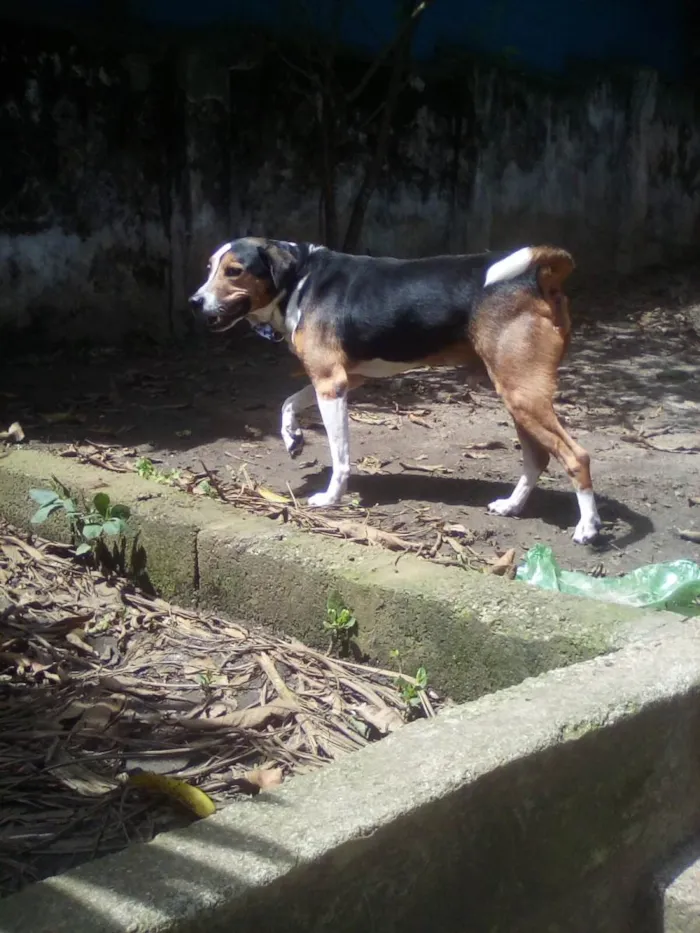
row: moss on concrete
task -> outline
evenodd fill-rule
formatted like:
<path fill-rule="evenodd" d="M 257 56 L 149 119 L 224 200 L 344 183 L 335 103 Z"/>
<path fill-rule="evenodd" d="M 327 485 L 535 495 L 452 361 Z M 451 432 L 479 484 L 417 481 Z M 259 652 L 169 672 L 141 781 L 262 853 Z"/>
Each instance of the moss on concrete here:
<path fill-rule="evenodd" d="M 233 535 L 229 521 L 207 528 L 199 537 L 200 591 L 202 602 L 224 610 L 243 606 L 256 618 L 318 646 L 326 644 L 322 625 L 327 595 L 335 590 L 359 621 L 358 645 L 373 658 L 387 664 L 392 650 L 399 650 L 406 672 L 425 665 L 431 681 L 459 700 L 469 700 L 556 667 L 595 656 L 615 648 L 618 624 L 632 615 L 624 610 L 574 600 L 472 572 L 441 567 L 407 556 L 396 566 L 394 554 L 277 530 L 245 540 Z"/>
<path fill-rule="evenodd" d="M 16 526 L 29 529 L 31 516 L 37 507 L 29 498 L 30 488 L 50 488 L 54 476 L 75 495 L 90 499 L 99 491 L 107 492 L 114 503 L 128 504 L 132 510 L 124 552 L 127 568 L 142 584 L 168 598 L 191 604 L 196 600 L 197 579 L 196 540 L 206 514 L 192 508 L 192 504 L 188 498 L 174 490 L 148 484 L 135 475 L 111 473 L 45 453 L 28 450 L 14 450 L 0 461 L 0 514 Z M 38 529 L 32 529 L 51 540 L 66 542 L 70 540 L 68 525 L 63 515 L 58 513 Z"/>
<path fill-rule="evenodd" d="M 90 496 L 100 489 L 133 508 L 127 552 L 133 572 L 167 598 L 213 608 L 271 626 L 310 644 L 325 646 L 328 639 L 322 628 L 328 595 L 335 591 L 359 619 L 359 648 L 386 665 L 397 649 L 407 672 L 426 666 L 431 682 L 457 700 L 472 699 L 546 671 L 607 652 L 634 639 L 637 613 L 620 607 L 571 598 L 473 572 L 438 566 L 407 554 L 397 565 L 395 556 L 383 550 L 306 534 L 209 500 L 202 500 L 148 482 L 133 474 L 116 474 L 29 450 L 15 450 L 0 461 L 0 512 L 13 523 L 26 527 L 34 506 L 28 498 L 29 487 L 48 484 L 52 473 L 70 488 Z M 66 530 L 57 524 L 42 527 L 42 532 L 65 540 Z M 655 623 L 645 623 L 644 633 L 647 638 Z M 664 624 L 666 614 L 658 613 L 658 625 Z"/>

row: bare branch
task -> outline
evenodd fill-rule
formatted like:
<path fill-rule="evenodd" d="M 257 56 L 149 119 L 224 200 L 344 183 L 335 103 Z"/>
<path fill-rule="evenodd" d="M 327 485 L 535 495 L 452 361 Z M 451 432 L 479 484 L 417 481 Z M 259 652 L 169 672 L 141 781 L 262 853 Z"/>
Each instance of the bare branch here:
<path fill-rule="evenodd" d="M 322 83 L 317 74 L 308 71 L 292 62 L 277 50 L 277 54 L 280 60 L 291 70 L 301 75 L 315 87 L 321 87 Z"/>
<path fill-rule="evenodd" d="M 348 103 L 354 102 L 364 90 L 375 74 L 384 63 L 412 31 L 417 20 L 435 0 L 421 0 L 412 11 L 394 38 L 374 60 L 365 73 L 358 84 L 346 97 Z"/>

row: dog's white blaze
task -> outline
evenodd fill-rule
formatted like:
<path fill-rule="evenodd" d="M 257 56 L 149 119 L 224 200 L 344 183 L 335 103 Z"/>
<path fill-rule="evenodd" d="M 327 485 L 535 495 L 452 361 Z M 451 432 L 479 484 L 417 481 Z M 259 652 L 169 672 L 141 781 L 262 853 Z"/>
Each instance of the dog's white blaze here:
<path fill-rule="evenodd" d="M 317 396 L 317 401 L 329 442 L 332 462 L 332 474 L 329 486 L 325 493 L 321 493 L 311 496 L 308 501 L 310 506 L 323 507 L 337 504 L 345 493 L 350 472 L 349 431 L 347 395 L 334 399 L 327 399 Z"/>
<path fill-rule="evenodd" d="M 228 242 L 220 247 L 212 256 L 210 262 L 211 264 L 208 278 L 205 287 L 211 283 L 217 271 L 223 256 L 232 248 L 232 242 Z"/>
<path fill-rule="evenodd" d="M 532 263 L 533 253 L 531 247 L 525 247 L 513 253 L 490 266 L 487 270 L 484 285 L 485 287 L 498 282 L 514 278 L 526 271 Z"/>

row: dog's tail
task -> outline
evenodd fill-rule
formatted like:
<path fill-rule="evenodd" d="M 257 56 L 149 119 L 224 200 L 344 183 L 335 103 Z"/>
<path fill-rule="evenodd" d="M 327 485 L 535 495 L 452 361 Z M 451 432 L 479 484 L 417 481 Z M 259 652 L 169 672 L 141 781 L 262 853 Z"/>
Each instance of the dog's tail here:
<path fill-rule="evenodd" d="M 484 287 L 500 282 L 514 279 L 532 269 L 536 269 L 538 283 L 543 292 L 560 289 L 563 283 L 575 268 L 575 263 L 570 253 L 560 248 L 548 246 L 538 246 L 536 247 L 526 247 L 510 254 L 487 268 L 484 283 Z"/>

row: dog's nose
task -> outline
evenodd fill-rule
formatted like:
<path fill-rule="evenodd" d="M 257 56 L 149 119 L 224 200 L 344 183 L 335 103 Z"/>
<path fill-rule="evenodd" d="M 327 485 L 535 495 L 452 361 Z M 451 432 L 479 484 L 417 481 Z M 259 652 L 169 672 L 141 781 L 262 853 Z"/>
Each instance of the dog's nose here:
<path fill-rule="evenodd" d="M 192 308 L 198 310 L 202 308 L 204 301 L 203 296 L 197 294 L 193 294 L 189 299 L 189 303 Z"/>

